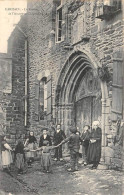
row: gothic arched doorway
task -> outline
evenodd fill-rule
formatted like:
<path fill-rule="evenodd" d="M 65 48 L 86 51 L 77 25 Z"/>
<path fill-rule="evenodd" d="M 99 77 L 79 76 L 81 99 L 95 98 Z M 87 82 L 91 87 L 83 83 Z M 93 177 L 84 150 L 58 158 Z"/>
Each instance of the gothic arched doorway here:
<path fill-rule="evenodd" d="M 79 128 L 81 132 L 83 127 L 86 123 L 90 125 L 91 125 L 92 121 L 95 120 L 101 120 L 102 111 L 101 94 L 101 83 L 98 77 L 97 72 L 97 67 L 94 67 L 89 57 L 84 53 L 80 51 L 76 51 L 76 52 L 72 54 L 66 62 L 60 74 L 56 91 L 56 114 L 57 122 L 61 123 L 61 124 L 66 132 L 67 135 L 68 133 L 68 127 L 71 125 L 75 125 L 79 127 Z"/>

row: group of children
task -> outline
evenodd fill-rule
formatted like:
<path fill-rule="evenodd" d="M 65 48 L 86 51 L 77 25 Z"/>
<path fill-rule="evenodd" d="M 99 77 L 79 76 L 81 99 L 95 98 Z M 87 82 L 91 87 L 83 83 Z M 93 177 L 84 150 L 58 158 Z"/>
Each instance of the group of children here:
<path fill-rule="evenodd" d="M 18 170 L 18 174 L 19 174 L 23 173 L 24 169 L 25 163 L 26 162 L 30 163 L 33 159 L 36 151 L 41 151 L 41 165 L 43 169 L 43 171 L 48 173 L 53 171 L 52 170 L 52 165 L 51 150 L 56 149 L 62 146 L 62 144 L 67 143 L 68 143 L 68 147 L 70 151 L 70 169 L 67 170 L 71 172 L 79 170 L 78 169 L 78 165 L 79 155 L 80 144 L 82 144 L 82 154 L 85 166 L 87 163 L 87 154 L 89 146 L 91 142 L 94 143 L 92 137 L 90 141 L 90 134 L 89 130 L 91 128 L 87 125 L 86 125 L 83 132 L 81 136 L 76 127 L 71 127 L 70 130 L 70 136 L 60 141 L 62 142 L 55 144 L 53 147 L 50 143 L 48 138 L 48 140 L 45 139 L 42 144 L 39 144 L 39 147 L 34 147 L 34 143 L 37 141 L 33 134 L 29 135 L 29 137 L 26 141 L 24 145 L 22 139 L 19 139 L 14 150 L 9 146 L 6 140 L 6 136 L 3 136 L 2 143 L 2 159 L 3 169 L 5 170 L 9 170 L 12 160 L 11 151 L 14 151 L 14 161 L 16 166 Z M 26 153 L 29 155 L 25 156 L 25 154 Z M 93 153 L 93 149 L 92 147 L 92 151 Z"/>
<path fill-rule="evenodd" d="M 45 140 L 43 144 L 44 146 L 34 149 L 34 145 L 31 143 L 30 142 L 30 135 L 29 137 L 26 141 L 26 142 L 24 145 L 22 139 L 18 139 L 17 143 L 14 150 L 13 150 L 7 142 L 6 136 L 2 136 L 1 145 L 1 157 L 2 167 L 4 171 L 9 172 L 11 167 L 10 166 L 13 162 L 14 160 L 15 165 L 18 170 L 18 174 L 20 174 L 24 173 L 24 169 L 26 161 L 30 166 L 34 158 L 34 152 L 37 151 L 42 151 L 41 158 L 41 165 L 43 169 L 44 172 L 52 172 L 51 168 L 52 162 L 50 150 L 51 152 L 51 150 L 56 148 L 60 146 L 59 145 L 55 146 L 51 146 L 49 145 L 49 141 Z M 31 135 L 32 141 L 37 141 L 33 138 L 32 137 L 34 136 Z M 12 158 L 12 150 L 14 153 L 14 158 Z M 28 143 L 28 148 L 27 145 L 27 141 Z"/>

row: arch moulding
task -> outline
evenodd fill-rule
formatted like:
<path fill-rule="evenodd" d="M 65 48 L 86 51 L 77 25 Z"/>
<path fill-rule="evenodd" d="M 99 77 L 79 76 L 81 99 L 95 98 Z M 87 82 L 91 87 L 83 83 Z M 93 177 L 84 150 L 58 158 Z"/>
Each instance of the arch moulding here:
<path fill-rule="evenodd" d="M 78 55 L 82 55 L 81 54 L 87 57 L 87 58 L 90 62 L 92 66 L 91 68 L 97 71 L 98 66 L 99 67 L 102 67 L 102 65 L 99 60 L 100 59 L 97 59 L 95 55 L 88 49 L 82 48 L 83 49 L 78 48 L 78 46 L 74 48 L 74 49 L 65 61 L 64 65 L 63 65 L 59 75 L 58 78 L 56 85 L 55 96 L 56 98 L 58 94 L 57 93 L 58 88 L 61 84 L 61 75 L 63 74 L 65 67 L 69 66 L 68 65 L 69 59 L 73 56 L 79 54 L 77 53 L 81 53 Z M 104 161 L 105 157 L 105 149 L 104 149 L 106 145 L 106 137 L 105 128 L 107 121 L 106 123 L 105 117 L 106 119 L 105 115 L 106 111 L 106 106 L 108 99 L 108 94 L 107 83 L 102 81 L 101 81 L 100 85 L 101 83 L 102 100 L 101 98 L 102 106 L 102 113 L 101 120 L 102 136 L 102 158 Z M 56 107 L 57 111 L 59 108 L 59 104 L 54 106 Z M 60 106 L 62 106 L 61 104 Z"/>

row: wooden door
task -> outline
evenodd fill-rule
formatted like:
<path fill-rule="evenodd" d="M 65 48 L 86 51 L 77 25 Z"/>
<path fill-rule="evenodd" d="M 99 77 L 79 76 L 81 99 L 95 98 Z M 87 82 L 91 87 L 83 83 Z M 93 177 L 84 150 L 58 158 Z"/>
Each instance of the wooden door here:
<path fill-rule="evenodd" d="M 92 126 L 92 122 L 95 120 L 100 120 L 101 118 L 102 109 L 101 96 L 101 92 L 100 81 L 97 75 L 94 75 L 93 71 L 91 70 L 84 75 L 84 76 L 80 82 L 79 86 L 75 94 L 75 104 L 74 102 L 75 108 L 74 106 L 75 112 L 75 121 L 77 128 L 78 126 L 81 133 L 85 124 Z"/>
<path fill-rule="evenodd" d="M 76 126 L 79 127 L 80 131 L 82 132 L 84 125 L 89 124 L 87 125 L 91 125 L 92 121 L 92 97 L 86 97 L 88 98 L 84 98 L 77 102 L 76 103 Z"/>

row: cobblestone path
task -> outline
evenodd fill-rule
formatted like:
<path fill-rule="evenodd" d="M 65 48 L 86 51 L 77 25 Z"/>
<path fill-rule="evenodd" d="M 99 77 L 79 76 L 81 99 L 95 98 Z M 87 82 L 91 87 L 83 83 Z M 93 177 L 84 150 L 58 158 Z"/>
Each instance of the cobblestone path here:
<path fill-rule="evenodd" d="M 1 172 L 0 177 L 0 195 L 55 195 L 108 195 L 124 195 L 124 192 L 122 188 L 122 182 L 123 172 L 116 171 L 112 170 L 91 170 L 90 167 L 86 167 L 80 166 L 80 170 L 76 172 L 72 173 L 68 173 L 66 170 L 68 166 L 68 162 L 64 162 L 60 163 L 61 162 L 54 163 L 53 170 L 53 174 L 50 173 L 48 174 L 41 172 L 40 166 L 40 162 L 35 162 L 32 167 L 28 169 L 27 173 L 19 176 L 14 175 L 14 177 L 12 177 L 5 173 Z"/>

